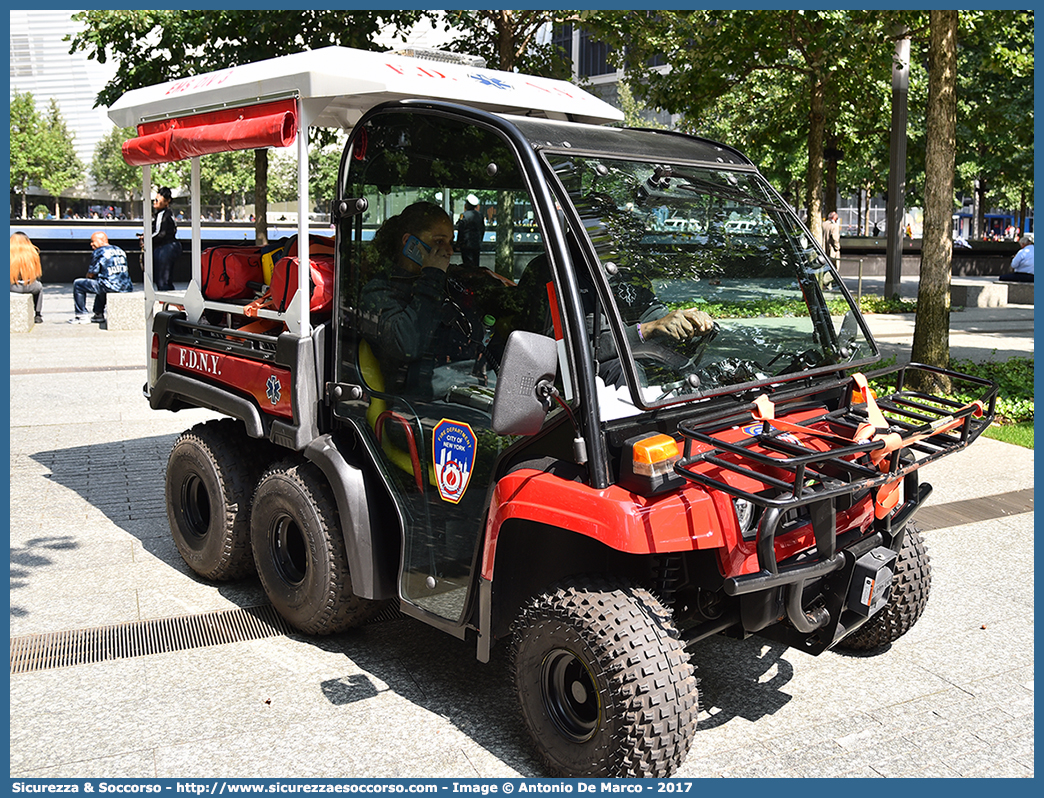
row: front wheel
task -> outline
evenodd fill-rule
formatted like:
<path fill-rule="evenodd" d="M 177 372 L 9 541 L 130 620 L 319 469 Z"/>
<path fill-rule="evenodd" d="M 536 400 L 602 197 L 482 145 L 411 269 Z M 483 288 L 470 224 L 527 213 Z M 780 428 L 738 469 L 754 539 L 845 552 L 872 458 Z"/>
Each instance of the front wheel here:
<path fill-rule="evenodd" d="M 273 466 L 262 475 L 253 499 L 250 533 L 256 568 L 267 596 L 276 610 L 297 629 L 310 634 L 331 634 L 362 624 L 380 612 L 385 603 L 363 599 L 353 594 L 346 552 L 334 499 L 319 469 L 311 463 L 283 462 Z"/>
<path fill-rule="evenodd" d="M 895 563 L 891 593 L 886 605 L 865 624 L 837 644 L 839 648 L 850 650 L 871 651 L 885 647 L 899 638 L 912 628 L 923 612 L 929 597 L 931 582 L 931 564 L 923 538 L 918 530 L 911 525 L 907 527 L 903 544 Z"/>
<path fill-rule="evenodd" d="M 566 777 L 668 777 L 678 768 L 689 750 L 696 728 L 698 696 L 695 676 L 667 609 L 648 590 L 628 584 L 593 581 L 562 585 L 532 600 L 514 626 L 513 672 L 522 716 L 543 761 L 555 775 Z"/>

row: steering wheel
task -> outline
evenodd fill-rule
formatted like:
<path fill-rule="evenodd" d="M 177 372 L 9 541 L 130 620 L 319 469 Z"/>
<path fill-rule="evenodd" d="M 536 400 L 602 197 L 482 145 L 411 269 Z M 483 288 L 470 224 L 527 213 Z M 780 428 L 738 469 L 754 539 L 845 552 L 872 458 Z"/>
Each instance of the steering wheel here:
<path fill-rule="evenodd" d="M 672 370 L 685 372 L 694 370 L 705 354 L 708 347 L 720 331 L 720 325 L 714 321 L 711 330 L 699 336 L 691 355 L 687 356 L 678 352 L 674 349 L 658 340 L 644 341 L 632 348 L 633 355 L 637 358 L 651 360 L 661 363 Z"/>
<path fill-rule="evenodd" d="M 632 350 L 636 358 L 652 360 L 665 366 L 675 372 L 685 375 L 682 379 L 662 386 L 663 392 L 658 398 L 657 402 L 676 393 L 681 394 L 685 388 L 690 392 L 697 390 L 700 386 L 700 380 L 696 373 L 696 369 L 706 353 L 709 345 L 721 330 L 720 325 L 714 321 L 711 329 L 700 337 L 689 357 L 677 352 L 668 346 L 655 340 L 643 342 Z"/>

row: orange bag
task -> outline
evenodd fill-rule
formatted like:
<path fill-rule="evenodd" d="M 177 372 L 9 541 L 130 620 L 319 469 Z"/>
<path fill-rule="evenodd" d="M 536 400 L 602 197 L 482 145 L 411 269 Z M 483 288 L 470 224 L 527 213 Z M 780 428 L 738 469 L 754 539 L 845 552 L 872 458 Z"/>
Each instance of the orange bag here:
<path fill-rule="evenodd" d="M 314 313 L 327 313 L 331 310 L 334 293 L 334 259 L 332 254 L 313 254 L 310 258 L 309 270 L 310 276 L 310 311 Z M 296 256 L 282 258 L 274 267 L 270 289 L 272 308 L 281 312 L 286 310 L 298 289 L 298 268 L 299 260 Z"/>
<path fill-rule="evenodd" d="M 261 247 L 213 247 L 202 252 L 202 264 L 201 287 L 204 298 L 211 300 L 232 299 L 240 299 L 252 296 L 263 286 L 263 275 L 261 259 Z"/>

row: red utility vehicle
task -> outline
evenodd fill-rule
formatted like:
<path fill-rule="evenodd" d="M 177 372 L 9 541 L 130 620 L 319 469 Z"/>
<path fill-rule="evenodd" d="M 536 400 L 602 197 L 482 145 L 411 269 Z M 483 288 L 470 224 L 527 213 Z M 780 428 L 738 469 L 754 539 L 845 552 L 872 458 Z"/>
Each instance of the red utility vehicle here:
<path fill-rule="evenodd" d="M 970 403 L 910 388 L 915 365 L 869 374 L 880 355 L 865 322 L 819 245 L 747 158 L 729 146 L 674 132 L 620 128 L 621 113 L 570 84 L 462 65 L 330 47 L 129 92 L 110 109 L 112 120 L 141 134 L 124 147 L 128 160 L 145 166 L 145 196 L 151 196 L 149 164 L 192 158 L 193 279 L 185 291 L 156 292 L 146 274 L 149 355 L 148 400 L 155 409 L 210 408 L 229 417 L 190 428 L 172 446 L 166 480 L 167 513 L 179 551 L 198 575 L 217 580 L 258 575 L 273 606 L 305 633 L 328 634 L 361 624 L 388 606 L 474 644 L 482 662 L 499 640 L 510 641 L 520 713 L 548 770 L 570 776 L 668 776 L 683 762 L 697 727 L 697 684 L 689 656 L 708 635 L 763 636 L 816 655 L 833 647 L 877 649 L 899 638 L 919 619 L 928 597 L 931 565 L 912 518 L 931 488 L 919 480 L 919 466 L 969 445 L 992 420 L 995 385 L 948 372 L 944 375 L 978 398 Z M 213 285 L 216 255 L 199 251 L 199 158 L 216 151 L 294 145 L 299 160 L 299 235 L 266 251 L 246 248 L 228 261 L 242 287 L 232 299 Z M 382 252 L 379 231 L 419 200 L 440 207 L 453 222 L 476 197 L 486 225 L 478 269 L 395 271 L 400 252 Z M 308 132 L 318 126 L 347 134 L 327 229 L 309 227 Z M 428 333 L 391 359 L 390 320 L 397 312 Z M 425 261 L 425 249 L 403 235 L 403 255 Z M 430 276 L 426 310 L 410 304 Z"/>

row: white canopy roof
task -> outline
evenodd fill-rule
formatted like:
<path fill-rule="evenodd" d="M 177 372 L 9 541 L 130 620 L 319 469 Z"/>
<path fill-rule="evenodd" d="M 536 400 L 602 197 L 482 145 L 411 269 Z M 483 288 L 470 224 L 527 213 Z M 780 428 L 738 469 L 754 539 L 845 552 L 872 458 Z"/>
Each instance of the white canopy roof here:
<path fill-rule="evenodd" d="M 565 81 L 430 60 L 338 47 L 329 47 L 248 64 L 129 91 L 112 105 L 107 114 L 120 127 L 132 127 L 143 121 L 177 117 L 221 108 L 238 107 L 281 97 L 296 96 L 304 100 L 312 126 L 352 128 L 366 110 L 384 101 L 412 98 L 446 100 L 493 112 L 529 115 L 597 124 L 622 120 L 620 110 Z"/>

